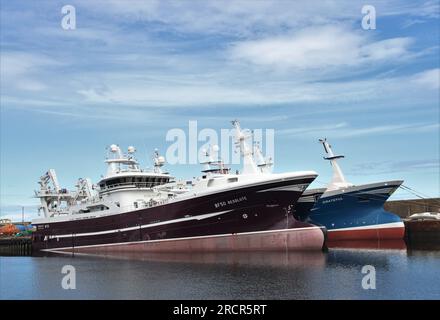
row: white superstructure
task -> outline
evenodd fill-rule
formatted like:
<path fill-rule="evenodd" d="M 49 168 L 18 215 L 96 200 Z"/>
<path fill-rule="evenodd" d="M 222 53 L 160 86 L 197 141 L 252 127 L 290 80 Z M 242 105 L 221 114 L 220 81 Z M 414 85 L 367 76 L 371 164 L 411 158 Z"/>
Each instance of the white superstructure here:
<path fill-rule="evenodd" d="M 40 180 L 40 190 L 36 191 L 36 195 L 41 201 L 40 211 L 44 214 L 44 219 L 37 219 L 36 223 L 42 223 L 41 220 L 54 221 L 85 219 L 143 209 L 195 197 L 256 185 L 282 181 L 304 177 L 317 176 L 315 171 L 302 171 L 272 174 L 272 160 L 264 158 L 258 145 L 251 148 L 247 142 L 252 134 L 242 130 L 238 121 L 233 121 L 235 142 L 243 159 L 243 167 L 241 172 L 230 173 L 230 168 L 226 168 L 222 160 L 217 159 L 218 146 L 212 146 L 205 152 L 206 160 L 203 164 L 202 176 L 190 181 L 175 181 L 173 177 L 161 170 L 165 160 L 156 150 L 154 156 L 154 168 L 150 170 L 142 169 L 134 156 L 136 149 L 130 146 L 124 154 L 118 145 L 113 144 L 109 148 L 109 156 L 105 161 L 108 167 L 106 174 L 96 185 L 92 185 L 89 179 L 79 179 L 76 190 L 70 191 L 61 188 L 54 170 L 49 170 Z M 303 191 L 309 183 L 299 184 L 288 186 L 294 191 Z M 286 186 L 279 191 L 287 191 Z"/>
<path fill-rule="evenodd" d="M 163 187 L 170 184 L 173 179 L 168 173 L 163 173 L 161 168 L 164 164 L 164 158 L 155 151 L 154 168 L 150 170 L 141 169 L 134 155 L 136 151 L 134 147 L 128 147 L 127 153 L 123 154 L 119 146 L 112 144 L 109 149 L 109 156 L 105 161 L 108 166 L 106 174 L 96 185 L 92 185 L 90 179 L 79 179 L 74 192 L 61 188 L 56 175 L 55 170 L 51 169 L 40 178 L 40 190 L 36 191 L 36 197 L 40 198 L 41 205 L 40 209 L 46 218 L 69 215 L 76 215 L 80 214 L 86 217 L 90 214 L 112 214 L 132 209 L 142 208 L 155 205 L 164 202 L 175 193 L 168 194 L 168 189 Z M 176 183 L 172 183 L 173 188 L 177 187 Z M 157 188 L 162 186 L 161 191 Z"/>

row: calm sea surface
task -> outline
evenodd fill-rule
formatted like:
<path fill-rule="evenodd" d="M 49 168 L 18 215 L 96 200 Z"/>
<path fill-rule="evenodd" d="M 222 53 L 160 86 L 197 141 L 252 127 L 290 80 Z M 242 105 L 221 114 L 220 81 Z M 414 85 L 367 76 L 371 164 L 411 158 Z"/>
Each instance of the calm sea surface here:
<path fill-rule="evenodd" d="M 0 257 L 0 299 L 7 299 L 440 299 L 440 251 L 407 249 L 395 245 L 393 249 L 341 248 L 331 248 L 328 252 L 306 253 L 251 253 L 229 254 L 196 254 L 188 255 L 180 254 L 105 256 L 107 257 L 83 256 L 19 257 Z M 61 271 L 66 264 L 75 267 L 76 289 L 72 290 L 63 289 L 61 284 L 64 276 Z M 365 265 L 374 266 L 376 289 L 365 290 L 362 286 L 362 280 L 365 275 L 361 271 Z"/>

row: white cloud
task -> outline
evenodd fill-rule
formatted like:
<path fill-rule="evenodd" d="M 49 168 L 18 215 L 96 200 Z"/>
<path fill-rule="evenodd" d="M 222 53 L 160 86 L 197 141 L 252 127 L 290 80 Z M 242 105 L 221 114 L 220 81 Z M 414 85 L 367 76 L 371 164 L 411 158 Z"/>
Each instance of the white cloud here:
<path fill-rule="evenodd" d="M 412 81 L 417 84 L 427 88 L 434 89 L 440 89 L 440 69 L 436 67 L 436 69 L 427 70 L 417 74 L 412 77 Z"/>
<path fill-rule="evenodd" d="M 11 51 L 7 52 L 2 51 L 0 54 L 1 72 L 2 76 L 9 77 L 21 76 L 32 72 L 38 69 L 51 65 L 60 65 L 52 59 L 45 56 L 39 54 L 35 54 L 24 52 L 15 52 Z"/>
<path fill-rule="evenodd" d="M 223 3 L 204 1 L 191 5 L 173 1 L 139 2 L 111 1 L 107 3 L 84 3 L 88 11 L 99 10 L 101 20 L 91 23 L 89 17 L 83 21 L 84 26 L 70 33 L 59 28 L 52 30 L 42 26 L 29 35 L 41 40 L 44 32 L 49 47 L 59 46 L 60 39 L 77 39 L 81 45 L 76 52 L 54 50 L 53 55 L 69 63 L 68 68 L 60 67 L 54 59 L 40 55 L 11 53 L 2 60 L 2 84 L 33 92 L 24 97 L 21 92 L 7 91 L 6 104 L 42 107 L 47 103 L 45 111 L 68 116 L 74 113 L 101 114 L 104 106 L 113 111 L 134 109 L 163 107 L 202 108 L 206 106 L 245 106 L 288 104 L 306 108 L 316 103 L 353 105 L 353 110 L 382 99 L 382 104 L 393 96 L 405 97 L 404 102 L 427 99 L 424 93 L 436 84 L 432 74 L 402 77 L 395 76 L 392 71 L 388 74 L 378 74 L 375 69 L 389 63 L 414 56 L 409 50 L 412 39 L 399 37 L 377 41 L 371 40 L 377 33 L 355 30 L 350 21 L 341 23 L 345 18 L 359 19 L 360 7 L 349 1 L 344 4 L 337 1 L 325 2 L 322 8 L 314 2 L 301 3 L 272 1 L 232 1 Z M 164 27 L 169 33 L 172 27 L 185 25 L 181 32 L 193 29 L 202 32 L 205 26 L 209 32 L 222 32 L 237 25 L 237 29 L 263 30 L 249 36 L 252 40 L 237 42 L 226 52 L 222 51 L 234 37 L 219 38 L 219 47 L 204 46 L 203 41 L 199 48 L 198 38 L 155 38 L 156 42 L 151 41 L 148 24 L 139 24 L 141 28 L 120 28 L 138 20 L 126 20 L 128 17 L 139 20 L 158 21 L 168 25 Z M 124 16 L 124 23 L 119 26 L 117 18 L 105 22 L 108 13 Z M 299 21 L 316 26 L 303 29 Z M 52 90 L 37 94 L 47 86 Z M 415 83 L 425 85 L 422 91 Z M 411 6 L 400 8 L 409 12 Z M 228 52 L 236 59 L 228 59 Z M 105 47 L 99 40 L 105 38 Z M 273 36 L 273 34 L 289 34 L 282 36 Z M 329 25 L 330 20 L 339 22 Z M 277 68 L 282 72 L 271 72 Z M 213 17 L 206 13 L 215 13 Z"/>
<path fill-rule="evenodd" d="M 335 67 L 357 66 L 368 63 L 389 61 L 393 59 L 401 59 L 407 55 L 411 39 L 407 38 L 394 38 L 373 42 L 363 33 L 351 30 L 350 27 L 334 26 L 322 26 L 303 29 L 289 36 L 265 38 L 266 39 L 237 42 L 231 49 L 232 58 L 259 65 L 281 68 L 316 69 Z"/>
<path fill-rule="evenodd" d="M 17 88 L 21 90 L 32 91 L 39 91 L 46 88 L 46 84 L 41 79 L 41 71 L 47 68 L 61 65 L 62 64 L 44 55 L 21 52 L 14 52 L 0 52 L 0 77 L 2 86 Z"/>
<path fill-rule="evenodd" d="M 296 1 L 274 0 L 251 0 L 210 1 L 200 0 L 185 1 L 167 0 L 130 0 L 129 6 L 125 0 L 100 0 L 90 1 L 82 0 L 83 7 L 97 12 L 101 15 L 109 15 L 114 19 L 120 18 L 124 20 L 143 21 L 157 23 L 153 28 L 158 28 L 162 25 L 178 32 L 193 32 L 209 34 L 215 33 L 237 36 L 246 36 L 283 33 L 287 29 L 293 29 L 313 25 L 323 25 L 339 21 L 358 21 L 360 25 L 362 6 L 366 4 L 363 0 Z M 416 17 L 420 20 L 439 16 L 439 5 L 437 1 L 414 1 L 388 0 L 386 1 L 369 1 L 368 4 L 375 6 L 380 16 L 397 16 Z"/>
<path fill-rule="evenodd" d="M 192 106 L 199 107 L 207 104 L 211 105 L 216 104 L 251 103 L 260 103 L 264 101 L 268 102 L 264 96 L 254 91 L 243 88 L 242 89 L 205 83 L 202 80 L 179 85 L 173 84 L 166 85 L 156 84 L 143 84 L 138 82 L 129 86 L 123 85 L 113 86 L 108 86 L 107 90 L 101 91 L 94 88 L 86 90 L 79 90 L 78 93 L 84 96 L 86 101 L 94 103 L 108 103 L 134 106 L 157 107 L 161 106 L 182 107 L 187 107 Z"/>
<path fill-rule="evenodd" d="M 124 35 L 119 34 L 115 29 L 111 29 L 83 27 L 79 27 L 74 30 L 65 30 L 61 28 L 45 27 L 40 27 L 35 29 L 35 33 L 38 33 L 40 36 L 57 38 L 58 44 L 60 40 L 71 41 L 76 40 L 83 45 L 97 44 L 116 45 L 120 45 Z M 126 35 L 124 36 L 128 37 L 131 35 Z"/>
<path fill-rule="evenodd" d="M 347 127 L 349 123 L 343 122 L 339 122 L 341 123 L 331 124 L 327 124 L 319 126 L 318 126 L 296 127 L 287 129 L 277 130 L 275 134 L 293 136 L 308 134 L 306 135 L 311 134 L 318 135 L 324 132 L 332 131 Z"/>
<path fill-rule="evenodd" d="M 266 74 L 266 78 L 253 74 L 240 80 L 240 85 L 236 84 L 233 70 L 226 73 L 219 73 L 207 78 L 195 74 L 190 76 L 181 74 L 169 75 L 154 75 L 130 77 L 130 73 L 115 73 L 101 77 L 100 83 L 91 83 L 77 91 L 83 98 L 87 105 L 99 104 L 108 106 L 153 108 L 160 107 L 200 108 L 221 105 L 226 107 L 289 104 L 293 107 L 307 108 L 318 103 L 322 103 L 333 106 L 337 104 L 344 105 L 351 104 L 353 110 L 383 106 L 383 101 L 387 101 L 391 97 L 399 96 L 401 100 L 400 106 L 418 101 L 433 99 L 431 88 L 426 85 L 422 88 L 414 85 L 414 81 L 421 84 L 430 79 L 431 73 L 413 76 L 380 77 L 366 80 L 315 81 L 311 80 L 304 82 L 293 79 L 278 79 Z"/>
<path fill-rule="evenodd" d="M 350 138 L 352 137 L 390 134 L 396 134 L 404 132 L 409 132 L 413 133 L 434 131 L 439 130 L 440 125 L 436 123 L 426 123 L 404 124 L 395 124 L 365 127 L 360 127 L 362 128 L 352 126 L 345 122 L 334 124 L 326 124 L 319 126 L 312 126 L 292 128 L 292 129 L 277 130 L 276 134 L 293 137 L 309 136 L 316 137 L 325 136 L 333 138 Z"/>
<path fill-rule="evenodd" d="M 402 173 L 426 171 L 429 172 L 438 172 L 439 170 L 440 159 L 417 159 L 415 160 L 393 161 L 372 162 L 360 163 L 353 166 L 349 172 L 352 175 L 361 175 L 382 174 L 386 174 L 398 172 Z"/>
<path fill-rule="evenodd" d="M 339 19 L 359 17 L 361 7 L 352 5 L 352 0 L 318 2 L 308 2 L 257 0 L 213 1 L 195 0 L 190 2 L 184 1 L 161 1 L 157 0 L 145 1 L 132 0 L 128 6 L 125 1 L 115 0 L 100 1 L 84 1 L 84 5 L 89 9 L 111 15 L 115 18 L 130 19 L 136 21 L 146 21 L 161 24 L 178 32 L 187 32 L 227 34 L 238 36 L 248 36 L 255 33 L 269 33 L 282 31 L 286 28 L 291 28 L 303 26 L 307 24 L 324 23 L 332 21 L 335 16 Z"/>
<path fill-rule="evenodd" d="M 400 60 L 410 55 L 408 51 L 409 46 L 413 43 L 413 39 L 409 38 L 393 38 L 379 41 L 364 45 L 359 48 L 359 56 L 360 58 L 370 62 L 375 62 L 380 61 L 384 62 L 389 61 L 392 59 L 396 59 Z"/>
<path fill-rule="evenodd" d="M 409 2 L 399 1 L 395 2 L 387 1 L 386 7 L 384 11 L 383 10 L 383 15 L 387 16 L 398 15 L 409 17 L 418 17 L 420 22 L 423 19 L 440 18 L 440 3 L 436 0 L 422 0 L 420 1 L 407 1 Z"/>

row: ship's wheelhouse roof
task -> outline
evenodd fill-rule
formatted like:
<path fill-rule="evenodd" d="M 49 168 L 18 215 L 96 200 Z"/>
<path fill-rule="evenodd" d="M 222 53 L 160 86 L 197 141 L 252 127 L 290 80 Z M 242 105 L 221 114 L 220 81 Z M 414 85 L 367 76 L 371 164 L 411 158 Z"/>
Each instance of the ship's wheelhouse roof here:
<path fill-rule="evenodd" d="M 129 177 L 136 178 L 174 178 L 168 174 L 164 173 L 146 172 L 143 171 L 139 172 L 121 171 L 105 177 L 100 180 L 99 183 L 101 183 L 117 178 L 131 178 Z"/>

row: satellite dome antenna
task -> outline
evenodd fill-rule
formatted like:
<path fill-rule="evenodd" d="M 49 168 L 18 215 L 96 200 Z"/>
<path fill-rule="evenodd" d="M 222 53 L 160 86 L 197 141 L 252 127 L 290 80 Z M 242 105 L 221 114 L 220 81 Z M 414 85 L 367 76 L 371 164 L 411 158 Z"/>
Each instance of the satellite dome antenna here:
<path fill-rule="evenodd" d="M 133 146 L 129 146 L 127 150 L 129 154 L 132 154 L 136 152 L 136 148 Z"/>
<path fill-rule="evenodd" d="M 119 149 L 117 145 L 115 144 L 111 144 L 110 146 L 110 150 L 112 153 L 116 153 L 118 150 Z"/>

